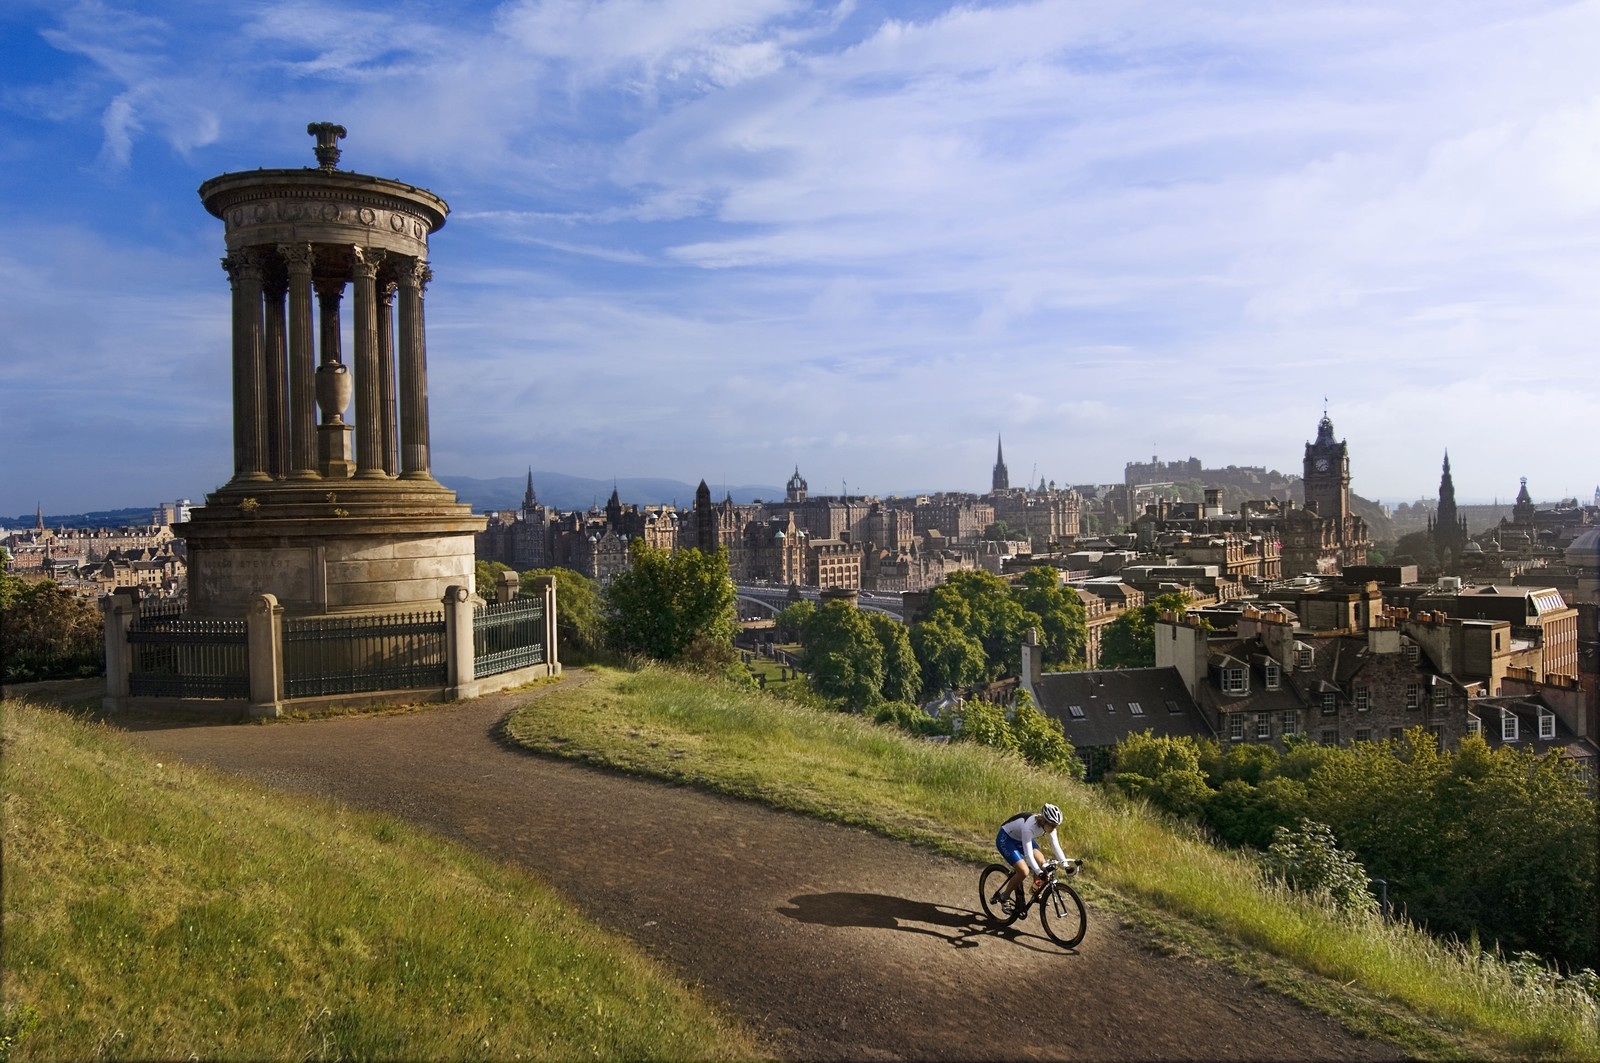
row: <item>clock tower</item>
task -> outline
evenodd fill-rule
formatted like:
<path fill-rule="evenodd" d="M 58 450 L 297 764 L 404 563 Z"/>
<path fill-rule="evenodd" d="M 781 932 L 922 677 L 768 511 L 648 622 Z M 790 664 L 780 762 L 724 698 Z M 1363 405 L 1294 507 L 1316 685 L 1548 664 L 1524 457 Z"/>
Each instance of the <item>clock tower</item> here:
<path fill-rule="evenodd" d="M 1315 508 L 1320 517 L 1341 522 L 1350 515 L 1349 496 L 1350 473 L 1346 441 L 1334 439 L 1332 422 L 1325 411 L 1319 423 L 1316 441 L 1306 443 L 1303 467 L 1305 505 Z"/>

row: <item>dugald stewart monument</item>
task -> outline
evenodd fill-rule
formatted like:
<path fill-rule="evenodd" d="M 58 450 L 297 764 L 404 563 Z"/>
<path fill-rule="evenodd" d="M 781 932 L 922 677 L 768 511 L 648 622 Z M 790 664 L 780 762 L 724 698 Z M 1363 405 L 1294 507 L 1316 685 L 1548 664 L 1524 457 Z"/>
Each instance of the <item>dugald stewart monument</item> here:
<path fill-rule="evenodd" d="M 449 207 L 432 193 L 401 182 L 338 169 L 343 127 L 322 121 L 307 128 L 316 138 L 316 167 L 222 174 L 198 189 L 205 208 L 225 224 L 226 253 L 222 261 L 231 285 L 232 477 L 173 530 L 187 542 L 188 604 L 182 613 L 142 599 L 134 586 L 106 598 L 107 710 L 166 704 L 213 713 L 277 717 L 289 706 L 311 711 L 361 701 L 452 699 L 558 674 L 554 580 L 537 581 L 530 596 L 504 581 L 491 604 L 474 594 L 475 536 L 486 524 L 431 474 L 424 294 L 429 277 L 428 240 L 444 225 Z M 343 314 L 348 313 L 353 351 L 342 350 Z"/>
<path fill-rule="evenodd" d="M 427 240 L 444 225 L 449 208 L 441 198 L 409 184 L 337 169 L 343 127 L 323 122 L 307 127 L 316 137 L 316 168 L 256 170 L 215 176 L 198 189 L 206 209 L 225 223 L 225 268 L 232 288 L 233 476 L 176 530 L 187 542 L 191 617 L 243 617 L 254 595 L 272 592 L 289 616 L 384 611 L 439 604 L 448 586 L 473 586 L 474 536 L 486 523 L 431 476 L 424 293 L 430 277 Z M 341 350 L 342 315 L 350 314 L 354 350 Z"/>

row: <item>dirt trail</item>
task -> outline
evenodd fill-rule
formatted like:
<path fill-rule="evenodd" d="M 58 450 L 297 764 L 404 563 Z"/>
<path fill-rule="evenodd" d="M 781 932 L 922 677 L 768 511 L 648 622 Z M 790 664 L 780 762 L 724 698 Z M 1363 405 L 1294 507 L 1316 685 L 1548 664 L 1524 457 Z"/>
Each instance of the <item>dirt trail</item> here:
<path fill-rule="evenodd" d="M 1003 932 L 988 931 L 976 906 L 976 867 L 876 836 L 697 791 L 528 754 L 498 740 L 498 726 L 512 708 L 538 693 L 521 692 L 403 715 L 342 718 L 267 726 L 176 726 L 130 720 L 128 730 L 152 751 L 252 777 L 283 789 L 332 797 L 354 806 L 390 812 L 531 871 L 568 896 L 595 921 L 627 936 L 740 1016 L 784 1059 L 1384 1060 L 1405 1058 L 1395 1046 L 1352 1036 L 1339 1024 L 1215 965 L 1161 955 L 1091 905 L 1089 936 L 1075 952 L 1064 952 L 1045 939 L 1034 919 Z M 636 824 L 636 854 L 621 874 L 598 855 L 591 830 L 623 814 Z"/>

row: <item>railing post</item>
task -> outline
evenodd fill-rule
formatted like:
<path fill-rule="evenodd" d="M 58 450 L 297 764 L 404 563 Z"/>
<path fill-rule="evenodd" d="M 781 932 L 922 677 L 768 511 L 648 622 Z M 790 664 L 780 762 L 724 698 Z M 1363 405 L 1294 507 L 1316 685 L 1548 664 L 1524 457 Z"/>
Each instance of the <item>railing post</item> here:
<path fill-rule="evenodd" d="M 556 579 L 552 576 L 545 575 L 534 577 L 531 588 L 543 597 L 545 625 L 545 657 L 548 674 L 552 676 L 560 675 L 561 671 L 558 652 Z"/>
<path fill-rule="evenodd" d="M 246 619 L 249 690 L 249 716 L 257 718 L 275 718 L 282 715 L 283 661 L 281 629 L 283 609 L 273 594 L 263 593 L 253 598 Z"/>
<path fill-rule="evenodd" d="M 515 597 L 519 588 L 520 578 L 517 572 L 508 570 L 497 573 L 495 589 L 496 600 L 497 604 L 506 604 L 512 601 Z"/>
<path fill-rule="evenodd" d="M 139 612 L 139 587 L 122 587 L 101 598 L 100 606 L 104 616 L 104 637 L 106 668 L 106 692 L 102 702 L 103 712 L 114 714 L 124 710 L 128 698 L 132 665 L 132 651 L 129 641 L 129 631 Z"/>
<path fill-rule="evenodd" d="M 474 634 L 475 606 L 483 602 L 464 587 L 452 585 L 447 588 L 443 600 L 446 652 L 446 697 L 452 699 L 472 696 L 475 688 L 475 655 Z"/>

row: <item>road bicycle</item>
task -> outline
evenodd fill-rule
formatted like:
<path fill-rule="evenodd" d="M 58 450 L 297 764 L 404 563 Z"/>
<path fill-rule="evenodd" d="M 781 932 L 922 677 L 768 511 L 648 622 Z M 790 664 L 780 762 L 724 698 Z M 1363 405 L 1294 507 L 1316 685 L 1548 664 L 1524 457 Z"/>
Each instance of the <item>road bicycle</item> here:
<path fill-rule="evenodd" d="M 1086 909 L 1080 896 L 1066 880 L 1080 871 L 1083 860 L 1069 858 L 1063 863 L 1045 862 L 1043 874 L 1046 883 L 1028 900 L 1018 905 L 1014 891 L 1001 894 L 1013 871 L 1011 867 L 998 863 L 988 865 L 980 874 L 979 887 L 980 903 L 987 917 L 1001 926 L 1010 926 L 1031 907 L 1037 908 L 1042 926 L 1047 936 L 1063 948 L 1075 948 L 1085 937 L 1087 926 Z"/>

